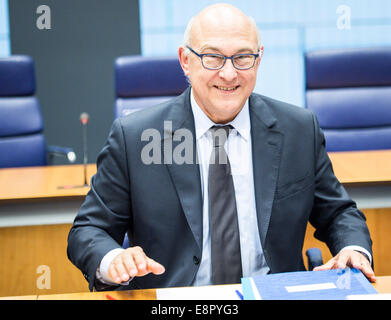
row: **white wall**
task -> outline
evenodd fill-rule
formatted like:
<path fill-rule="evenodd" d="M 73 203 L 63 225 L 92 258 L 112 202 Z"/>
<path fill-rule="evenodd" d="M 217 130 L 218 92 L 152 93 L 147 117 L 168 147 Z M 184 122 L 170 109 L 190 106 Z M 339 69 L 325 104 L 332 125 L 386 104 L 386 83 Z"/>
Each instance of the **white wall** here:
<path fill-rule="evenodd" d="M 0 0 L 0 57 L 4 56 L 8 56 L 10 53 L 9 34 L 9 30 L 8 9 L 8 1 L 6 0 Z"/>

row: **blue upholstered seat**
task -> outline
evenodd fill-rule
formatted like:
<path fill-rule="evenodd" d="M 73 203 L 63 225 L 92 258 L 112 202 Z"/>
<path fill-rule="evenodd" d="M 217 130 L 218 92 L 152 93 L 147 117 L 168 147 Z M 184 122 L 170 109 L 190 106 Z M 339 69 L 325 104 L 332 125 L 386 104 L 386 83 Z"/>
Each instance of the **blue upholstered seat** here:
<path fill-rule="evenodd" d="M 318 117 L 319 123 L 325 134 L 327 151 L 345 151 L 383 149 L 391 149 L 391 48 L 376 48 L 364 49 L 355 49 L 325 50 L 306 53 L 305 60 L 306 84 L 306 107 L 314 111 Z"/>
<path fill-rule="evenodd" d="M 12 56 L 0 59 L 0 168 L 11 167 L 36 166 L 46 165 L 48 161 L 47 156 L 48 150 L 43 132 L 44 126 L 39 103 L 35 95 L 36 88 L 34 63 L 31 57 L 19 55 L 21 56 Z M 62 152 L 68 155 L 74 154 L 72 149 L 55 147 L 58 152 Z"/>
<path fill-rule="evenodd" d="M 116 98 L 114 112 L 115 118 L 124 116 L 132 112 L 145 108 L 156 105 L 182 93 L 188 87 L 188 83 L 180 65 L 177 57 L 154 57 L 132 56 L 124 56 L 116 59 L 115 64 L 115 84 Z"/>

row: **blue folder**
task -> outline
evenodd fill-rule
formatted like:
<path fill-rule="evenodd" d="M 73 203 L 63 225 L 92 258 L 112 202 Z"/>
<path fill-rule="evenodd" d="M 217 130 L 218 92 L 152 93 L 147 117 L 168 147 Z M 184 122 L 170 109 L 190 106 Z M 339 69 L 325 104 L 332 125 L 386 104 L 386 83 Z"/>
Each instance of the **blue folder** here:
<path fill-rule="evenodd" d="M 241 279 L 244 300 L 254 300 L 258 299 L 271 300 L 344 300 L 348 295 L 363 294 L 376 294 L 377 292 L 373 286 L 359 270 L 347 268 L 345 269 L 337 269 L 321 271 L 309 271 L 291 272 L 243 278 Z"/>

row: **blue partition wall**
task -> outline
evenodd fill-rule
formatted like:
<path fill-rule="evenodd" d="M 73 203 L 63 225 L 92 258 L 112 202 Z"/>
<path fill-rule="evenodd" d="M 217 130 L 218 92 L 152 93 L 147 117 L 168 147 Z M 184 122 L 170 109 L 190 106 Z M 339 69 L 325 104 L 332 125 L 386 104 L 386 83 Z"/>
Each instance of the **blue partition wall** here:
<path fill-rule="evenodd" d="M 4 56 L 8 56 L 10 53 L 9 32 L 8 10 L 8 4 L 7 0 L 0 0 L 0 57 Z"/>
<path fill-rule="evenodd" d="M 347 48 L 356 47 L 391 46 L 391 1 L 387 0 L 251 0 L 222 1 L 204 0 L 193 1 L 171 0 L 140 0 L 140 13 L 142 54 L 146 56 L 159 55 L 176 55 L 178 47 L 181 43 L 184 30 L 189 19 L 207 5 L 219 2 L 225 2 L 233 4 L 255 19 L 260 30 L 265 48 L 263 60 L 260 65 L 258 80 L 255 91 L 300 106 L 304 106 L 304 76 L 303 55 L 305 51 L 324 48 Z"/>

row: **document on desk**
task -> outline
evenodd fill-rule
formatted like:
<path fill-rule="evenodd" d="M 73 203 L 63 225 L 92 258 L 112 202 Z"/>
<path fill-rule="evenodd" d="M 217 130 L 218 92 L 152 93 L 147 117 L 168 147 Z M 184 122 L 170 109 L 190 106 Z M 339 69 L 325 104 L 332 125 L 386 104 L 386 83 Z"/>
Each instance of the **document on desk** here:
<path fill-rule="evenodd" d="M 347 268 L 345 269 L 339 269 L 320 271 L 291 272 L 244 278 L 242 278 L 242 283 L 243 295 L 245 300 L 256 300 L 260 299 L 269 300 L 344 300 L 349 296 L 353 295 L 372 294 L 378 294 L 373 286 L 359 270 Z"/>
<path fill-rule="evenodd" d="M 237 295 L 236 290 L 241 290 L 242 288 L 241 284 L 235 284 L 231 285 L 202 286 L 186 287 L 171 288 L 157 289 L 156 292 L 157 300 L 240 300 L 239 296 Z"/>

